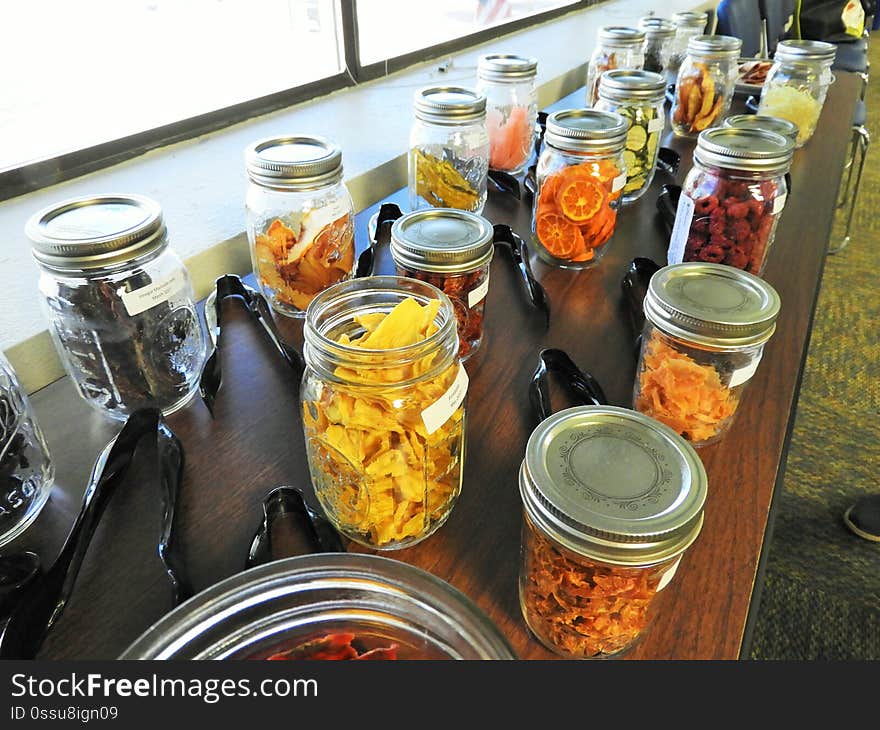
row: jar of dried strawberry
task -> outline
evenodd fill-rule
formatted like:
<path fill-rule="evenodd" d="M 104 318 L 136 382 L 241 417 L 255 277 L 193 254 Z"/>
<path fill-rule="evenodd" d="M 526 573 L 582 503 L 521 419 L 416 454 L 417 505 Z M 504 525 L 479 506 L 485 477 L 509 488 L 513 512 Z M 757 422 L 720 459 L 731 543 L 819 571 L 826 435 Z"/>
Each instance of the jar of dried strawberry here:
<path fill-rule="evenodd" d="M 759 367 L 765 344 L 774 333 L 780 308 L 780 296 L 767 282 L 746 272 L 722 265 L 693 262 L 663 267 L 652 276 L 644 301 L 645 323 L 641 339 L 641 348 L 634 388 L 634 408 L 668 426 L 698 448 L 719 440 L 732 425 L 746 386 Z"/>
<path fill-rule="evenodd" d="M 721 127 L 700 133 L 693 156 L 693 165 L 686 177 L 680 197 L 668 251 L 668 264 L 696 261 L 729 265 L 762 276 L 788 192 L 785 175 L 790 168 L 795 146 L 790 138 L 764 130 Z"/>
<path fill-rule="evenodd" d="M 563 657 L 582 659 L 618 657 L 632 649 L 646 633 L 653 617 L 662 609 L 661 594 L 673 578 L 683 556 L 701 532 L 708 477 L 694 448 L 667 426 L 630 409 L 611 406 L 579 406 L 560 411 L 541 422 L 529 438 L 518 479 L 524 514 L 519 582 L 520 610 L 529 629 L 542 644 Z"/>
<path fill-rule="evenodd" d="M 536 166 L 537 192 L 533 200 L 532 237 L 537 254 L 550 264 L 571 269 L 584 269 L 594 266 L 605 253 L 615 230 L 621 194 L 627 179 L 624 152 L 630 122 L 618 113 L 591 109 L 570 109 L 554 112 L 547 117 L 543 148 Z"/>
<path fill-rule="evenodd" d="M 411 212 L 398 219 L 392 226 L 390 250 L 399 276 L 414 278 L 433 284 L 448 296 L 454 306 L 459 338 L 459 356 L 463 362 L 476 352 L 482 340 L 485 302 L 489 287 L 490 264 L 494 254 L 493 225 L 481 215 L 453 209 L 432 209 Z"/>

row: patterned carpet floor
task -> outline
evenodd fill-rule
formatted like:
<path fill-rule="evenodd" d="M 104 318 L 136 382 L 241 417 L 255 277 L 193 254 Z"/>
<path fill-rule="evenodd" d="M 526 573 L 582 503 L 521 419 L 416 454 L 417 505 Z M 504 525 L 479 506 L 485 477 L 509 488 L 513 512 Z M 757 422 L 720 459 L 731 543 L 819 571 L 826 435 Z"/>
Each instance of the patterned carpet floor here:
<path fill-rule="evenodd" d="M 841 521 L 844 511 L 858 496 L 880 491 L 880 303 L 877 255 L 880 247 L 880 158 L 875 141 L 869 150 L 855 212 L 851 243 L 843 251 L 827 257 L 782 491 L 778 496 L 776 519 L 768 554 L 764 584 L 751 643 L 750 659 L 762 660 L 880 660 L 880 545 L 854 536 Z M 868 131 L 880 137 L 880 82 L 872 79 L 866 97 Z M 880 69 L 880 31 L 874 32 L 870 50 L 872 69 Z M 839 211 L 831 246 L 842 237 L 844 210 Z"/>

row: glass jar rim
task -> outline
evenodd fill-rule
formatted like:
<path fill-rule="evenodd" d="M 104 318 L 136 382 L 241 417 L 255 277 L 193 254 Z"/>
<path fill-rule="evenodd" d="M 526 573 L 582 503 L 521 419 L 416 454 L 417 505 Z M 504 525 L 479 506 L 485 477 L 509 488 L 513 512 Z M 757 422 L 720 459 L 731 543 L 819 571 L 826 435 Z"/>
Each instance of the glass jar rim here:
<path fill-rule="evenodd" d="M 478 61 L 477 74 L 480 79 L 490 81 L 499 81 L 522 82 L 536 78 L 538 61 L 535 57 L 524 56 L 516 54 L 502 53 L 483 54 Z"/>

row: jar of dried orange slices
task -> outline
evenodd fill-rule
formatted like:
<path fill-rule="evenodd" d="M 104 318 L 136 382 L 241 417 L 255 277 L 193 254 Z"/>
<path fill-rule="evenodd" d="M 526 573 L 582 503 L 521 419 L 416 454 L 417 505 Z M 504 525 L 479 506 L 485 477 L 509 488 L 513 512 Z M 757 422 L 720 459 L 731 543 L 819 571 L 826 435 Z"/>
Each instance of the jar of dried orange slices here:
<path fill-rule="evenodd" d="M 547 119 L 543 148 L 536 167 L 537 192 L 533 199 L 532 237 L 537 254 L 549 263 L 566 268 L 582 269 L 594 266 L 603 256 L 614 233 L 621 194 L 627 178 L 623 155 L 630 122 L 617 113 L 590 109 L 570 109 L 551 113 Z"/>
<path fill-rule="evenodd" d="M 343 180 L 342 151 L 335 143 L 322 137 L 300 135 L 264 139 L 249 146 L 245 152 L 246 170 L 249 182 L 246 197 L 246 221 L 254 273 L 260 289 L 277 312 L 289 316 L 302 317 L 308 305 L 317 294 L 334 283 L 353 277 L 356 266 L 353 226 L 353 202 Z"/>
<path fill-rule="evenodd" d="M 407 277 L 378 276 L 351 280 L 334 285 L 316 297 L 308 307 L 304 325 L 304 354 L 306 368 L 300 390 L 308 462 L 315 495 L 334 526 L 351 540 L 376 550 L 390 550 L 411 546 L 435 532 L 448 518 L 461 489 L 465 441 L 465 406 L 468 378 L 458 356 L 459 342 L 455 312 L 450 299 L 432 284 Z"/>

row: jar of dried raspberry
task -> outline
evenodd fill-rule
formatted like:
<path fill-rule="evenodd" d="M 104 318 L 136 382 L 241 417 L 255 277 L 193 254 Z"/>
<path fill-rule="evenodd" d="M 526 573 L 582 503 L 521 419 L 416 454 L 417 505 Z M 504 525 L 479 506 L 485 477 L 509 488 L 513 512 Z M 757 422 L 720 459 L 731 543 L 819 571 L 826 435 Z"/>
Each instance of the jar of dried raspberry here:
<path fill-rule="evenodd" d="M 735 128 L 713 128 L 699 134 L 693 157 L 693 166 L 686 177 L 680 197 L 668 252 L 668 264 L 695 261 L 728 265 L 761 277 L 788 192 L 785 175 L 790 169 L 794 146 L 791 140 L 779 134 L 763 130 Z"/>

